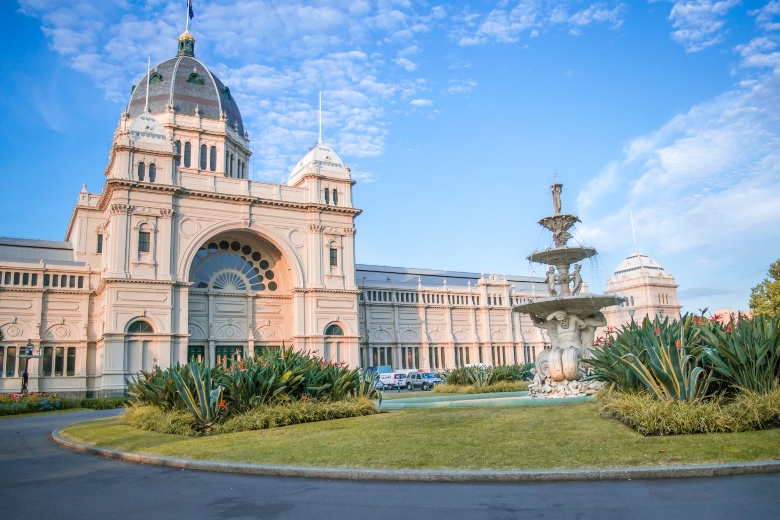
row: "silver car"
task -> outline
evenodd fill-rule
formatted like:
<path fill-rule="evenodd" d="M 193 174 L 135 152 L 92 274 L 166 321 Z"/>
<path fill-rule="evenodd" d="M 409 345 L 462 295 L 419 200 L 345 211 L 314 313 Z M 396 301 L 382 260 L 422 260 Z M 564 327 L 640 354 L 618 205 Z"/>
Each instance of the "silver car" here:
<path fill-rule="evenodd" d="M 435 385 L 443 383 L 442 379 L 431 373 L 425 372 L 414 372 L 408 374 L 406 378 L 406 386 L 408 390 L 413 390 L 418 387 L 422 390 L 427 390 L 432 389 Z"/>

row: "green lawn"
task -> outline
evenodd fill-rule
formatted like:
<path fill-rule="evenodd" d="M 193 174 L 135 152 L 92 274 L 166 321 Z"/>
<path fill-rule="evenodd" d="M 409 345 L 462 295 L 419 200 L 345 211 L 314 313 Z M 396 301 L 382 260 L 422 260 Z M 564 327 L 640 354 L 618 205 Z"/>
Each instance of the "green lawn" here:
<path fill-rule="evenodd" d="M 62 431 L 66 436 L 85 442 L 127 451 L 195 459 L 234 461 L 264 464 L 339 467 L 444 469 L 544 469 L 633 466 L 747 461 L 780 458 L 780 429 L 740 433 L 659 437 L 643 437 L 617 421 L 601 417 L 597 403 L 527 407 L 448 409 L 414 409 L 363 417 L 297 425 L 274 429 L 196 438 L 145 432 L 121 424 L 119 417 L 74 425 Z"/>

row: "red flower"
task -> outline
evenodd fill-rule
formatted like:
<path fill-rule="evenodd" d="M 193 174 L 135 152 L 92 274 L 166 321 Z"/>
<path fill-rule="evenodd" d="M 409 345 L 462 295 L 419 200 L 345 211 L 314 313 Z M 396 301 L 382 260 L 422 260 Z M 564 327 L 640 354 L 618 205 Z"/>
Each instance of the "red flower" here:
<path fill-rule="evenodd" d="M 307 402 L 308 398 L 307 396 L 303 396 L 301 400 L 305 402 L 306 400 Z"/>
<path fill-rule="evenodd" d="M 268 363 L 264 363 L 263 362 L 262 367 L 267 367 Z"/>
<path fill-rule="evenodd" d="M 731 330 L 731 328 L 730 323 L 727 327 L 727 331 L 730 332 Z"/>
<path fill-rule="evenodd" d="M 655 330 L 654 331 L 657 336 L 658 334 L 659 336 L 660 332 L 659 328 L 655 328 Z"/>
<path fill-rule="evenodd" d="M 712 319 L 718 321 L 720 321 L 722 318 L 722 316 L 718 314 L 715 314 Z"/>
<path fill-rule="evenodd" d="M 220 407 L 225 408 L 227 408 L 227 405 L 225 401 L 223 399 L 220 403 Z"/>
<path fill-rule="evenodd" d="M 680 340 L 677 340 L 676 343 L 676 347 L 678 347 L 678 349 L 681 345 L 681 344 Z"/>

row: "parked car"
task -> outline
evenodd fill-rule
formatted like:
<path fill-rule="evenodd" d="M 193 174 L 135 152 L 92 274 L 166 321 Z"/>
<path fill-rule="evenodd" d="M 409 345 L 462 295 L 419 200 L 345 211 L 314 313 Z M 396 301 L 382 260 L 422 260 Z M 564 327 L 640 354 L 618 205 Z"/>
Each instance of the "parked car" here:
<path fill-rule="evenodd" d="M 416 388 L 419 388 L 423 390 L 427 390 L 432 389 L 435 385 L 443 383 L 442 379 L 431 373 L 425 372 L 416 372 L 412 373 L 409 373 L 406 379 L 406 385 L 407 389 L 412 390 Z"/>
<path fill-rule="evenodd" d="M 380 390 L 389 389 L 397 389 L 403 387 L 405 384 L 406 375 L 404 373 L 393 372 L 380 374 L 376 383 L 376 388 Z"/>

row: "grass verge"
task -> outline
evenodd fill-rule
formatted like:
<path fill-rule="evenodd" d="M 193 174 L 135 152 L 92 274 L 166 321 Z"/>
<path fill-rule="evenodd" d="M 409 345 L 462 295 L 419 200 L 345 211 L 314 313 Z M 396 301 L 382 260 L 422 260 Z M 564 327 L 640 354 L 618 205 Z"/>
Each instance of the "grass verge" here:
<path fill-rule="evenodd" d="M 131 452 L 196 459 L 283 465 L 338 467 L 438 469 L 548 469 L 643 466 L 733 462 L 780 458 L 780 429 L 723 434 L 652 437 L 643 436 L 617 421 L 599 415 L 599 404 L 582 404 L 524 407 L 452 409 L 413 409 L 368 416 L 296 425 L 280 428 L 203 437 L 188 437 L 147 432 L 123 424 L 119 418 L 77 424 L 64 429 L 63 434 L 79 441 Z"/>

